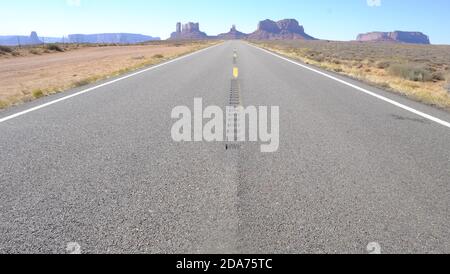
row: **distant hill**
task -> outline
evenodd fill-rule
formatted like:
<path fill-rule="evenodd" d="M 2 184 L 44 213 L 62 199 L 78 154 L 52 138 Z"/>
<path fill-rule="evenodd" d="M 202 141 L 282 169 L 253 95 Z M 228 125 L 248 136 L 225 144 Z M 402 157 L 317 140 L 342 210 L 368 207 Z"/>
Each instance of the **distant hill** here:
<path fill-rule="evenodd" d="M 428 36 L 420 32 L 413 32 L 397 31 L 392 32 L 372 32 L 358 35 L 357 41 L 366 42 L 390 42 L 401 43 L 422 44 L 430 44 L 430 40 Z"/>
<path fill-rule="evenodd" d="M 147 36 L 139 34 L 121 33 L 106 33 L 102 34 L 91 34 L 87 35 L 83 34 L 73 34 L 69 35 L 69 39 L 68 39 L 70 43 L 107 43 L 128 44 L 133 44 L 145 42 L 150 41 L 160 40 L 160 38 L 158 37 Z"/>

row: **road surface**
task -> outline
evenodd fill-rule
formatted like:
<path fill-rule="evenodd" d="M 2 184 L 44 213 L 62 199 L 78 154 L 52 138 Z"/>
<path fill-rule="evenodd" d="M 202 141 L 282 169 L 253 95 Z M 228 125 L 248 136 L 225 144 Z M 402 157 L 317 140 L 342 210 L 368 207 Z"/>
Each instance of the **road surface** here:
<path fill-rule="evenodd" d="M 315 72 L 301 67 L 242 42 L 231 41 L 181 59 L 81 93 L 86 87 L 38 100 L 0 113 L 0 253 L 63 253 L 77 251 L 84 253 L 368 253 L 368 244 L 380 248 L 382 253 L 450 253 L 450 128 Z M 227 151 L 224 143 L 175 143 L 171 137 L 171 110 L 183 104 L 192 108 L 195 97 L 202 97 L 205 105 L 228 106 L 234 67 L 239 69 L 240 95 L 243 105 L 280 106 L 280 147 L 277 153 L 261 153 L 259 143 L 246 143 Z M 327 74 L 445 122 L 450 122 L 449 114 L 343 77 Z"/>

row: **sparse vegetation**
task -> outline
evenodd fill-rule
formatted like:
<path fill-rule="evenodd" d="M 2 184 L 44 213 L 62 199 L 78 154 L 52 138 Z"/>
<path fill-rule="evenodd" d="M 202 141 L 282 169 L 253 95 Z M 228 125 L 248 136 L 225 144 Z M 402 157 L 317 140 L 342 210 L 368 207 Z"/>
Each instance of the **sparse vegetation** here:
<path fill-rule="evenodd" d="M 153 57 L 153 58 L 160 59 L 164 58 L 164 55 L 160 54 L 155 54 Z"/>
<path fill-rule="evenodd" d="M 46 49 L 50 51 L 55 51 L 62 52 L 64 51 L 59 45 L 55 44 L 46 44 L 45 46 L 45 50 Z"/>
<path fill-rule="evenodd" d="M 352 77 L 373 85 L 407 96 L 415 100 L 450 110 L 450 99 L 449 84 L 445 83 L 450 81 L 450 46 L 418 45 L 383 43 L 338 42 L 326 41 L 312 41 L 295 40 L 291 41 L 252 41 L 256 44 L 265 48 L 318 67 Z"/>
<path fill-rule="evenodd" d="M 422 67 L 415 66 L 407 64 L 397 64 L 392 66 L 391 66 L 388 72 L 394 76 L 399 77 L 411 81 L 419 82 L 417 81 L 424 82 L 431 81 L 432 79 L 431 73 L 426 69 Z"/>

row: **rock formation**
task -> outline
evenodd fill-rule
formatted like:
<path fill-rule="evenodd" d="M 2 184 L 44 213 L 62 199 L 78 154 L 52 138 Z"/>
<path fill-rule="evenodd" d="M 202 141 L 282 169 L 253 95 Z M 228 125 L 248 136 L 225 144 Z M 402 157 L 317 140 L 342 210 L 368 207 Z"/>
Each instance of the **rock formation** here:
<path fill-rule="evenodd" d="M 428 36 L 420 32 L 410 32 L 396 31 L 394 32 L 372 32 L 358 35 L 357 41 L 366 42 L 390 42 L 401 43 L 422 44 L 431 44 Z"/>
<path fill-rule="evenodd" d="M 303 26 L 300 26 L 297 20 L 293 19 L 286 19 L 276 22 L 270 20 L 266 20 L 259 22 L 257 31 L 256 31 L 248 36 L 249 39 L 258 40 L 290 40 L 295 39 L 312 40 L 316 39 L 305 33 Z"/>
<path fill-rule="evenodd" d="M 208 37 L 205 33 L 200 31 L 199 23 L 195 23 L 189 22 L 189 23 L 182 25 L 180 24 L 182 23 L 177 23 L 176 28 L 176 32 L 172 33 L 170 38 L 168 39 L 173 40 L 198 40 L 207 39 Z"/>
<path fill-rule="evenodd" d="M 234 24 L 228 33 L 219 34 L 217 37 L 218 39 L 225 40 L 232 40 L 245 39 L 248 35 L 237 30 L 235 25 Z"/>
<path fill-rule="evenodd" d="M 32 32 L 31 33 L 31 34 L 29 38 L 29 43 L 32 44 L 41 44 L 42 42 L 39 38 L 36 32 L 34 31 Z"/>

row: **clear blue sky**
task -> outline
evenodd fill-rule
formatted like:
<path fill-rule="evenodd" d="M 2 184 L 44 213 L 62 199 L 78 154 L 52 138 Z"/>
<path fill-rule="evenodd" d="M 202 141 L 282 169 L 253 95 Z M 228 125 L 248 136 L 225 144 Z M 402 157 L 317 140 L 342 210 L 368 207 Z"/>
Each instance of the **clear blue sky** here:
<path fill-rule="evenodd" d="M 225 0 L 38 0 L 0 0 L 0 35 L 28 35 L 33 29 L 41 36 L 60 36 L 75 33 L 129 32 L 139 33 L 167 38 L 174 29 L 177 21 L 189 21 L 200 22 L 201 29 L 211 35 L 228 31 L 232 24 L 236 24 L 241 31 L 251 32 L 256 29 L 258 21 L 268 18 L 275 20 L 286 18 L 296 18 L 305 28 L 307 33 L 318 38 L 337 40 L 353 40 L 359 32 L 378 31 L 408 30 L 421 31 L 429 35 L 434 44 L 450 44 L 450 0 Z"/>

